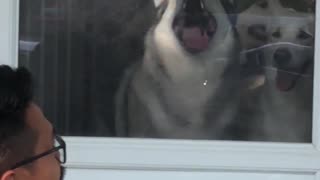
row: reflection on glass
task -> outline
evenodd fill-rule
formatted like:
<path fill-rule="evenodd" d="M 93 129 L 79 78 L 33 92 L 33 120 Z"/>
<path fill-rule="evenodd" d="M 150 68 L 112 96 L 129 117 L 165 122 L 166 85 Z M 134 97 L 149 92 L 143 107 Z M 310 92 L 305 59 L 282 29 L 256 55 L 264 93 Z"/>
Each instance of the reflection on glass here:
<path fill-rule="evenodd" d="M 66 135 L 77 136 L 97 136 L 184 139 L 233 140 L 291 142 L 311 142 L 314 36 L 315 16 L 313 0 L 288 1 L 284 0 L 246 0 L 240 1 L 218 0 L 144 0 L 100 1 L 78 0 L 65 1 L 61 0 L 26 0 L 21 2 L 20 15 L 20 45 L 19 64 L 30 68 L 36 78 L 37 90 L 37 101 L 60 131 Z"/>

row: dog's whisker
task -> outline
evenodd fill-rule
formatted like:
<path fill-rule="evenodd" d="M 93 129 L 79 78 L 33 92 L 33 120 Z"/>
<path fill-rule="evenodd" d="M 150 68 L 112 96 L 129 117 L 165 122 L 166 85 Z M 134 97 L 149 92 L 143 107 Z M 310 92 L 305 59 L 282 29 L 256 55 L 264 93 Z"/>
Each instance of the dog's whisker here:
<path fill-rule="evenodd" d="M 312 49 L 314 47 L 310 46 L 302 45 L 289 42 L 277 42 L 275 43 L 271 43 L 267 44 L 254 48 L 246 50 L 241 51 L 240 53 L 243 54 L 256 51 L 267 48 L 273 46 L 277 46 L 282 45 L 291 46 L 295 47 L 300 48 Z"/>
<path fill-rule="evenodd" d="M 223 62 L 230 60 L 227 58 L 222 57 L 220 58 L 216 58 L 215 61 L 225 61 Z"/>
<path fill-rule="evenodd" d="M 279 71 L 294 75 L 297 75 L 308 78 L 312 78 L 312 75 L 308 74 L 303 74 L 290 71 L 286 71 L 286 70 L 279 69 L 272 67 L 267 66 L 263 66 L 263 68 L 268 70 Z"/>

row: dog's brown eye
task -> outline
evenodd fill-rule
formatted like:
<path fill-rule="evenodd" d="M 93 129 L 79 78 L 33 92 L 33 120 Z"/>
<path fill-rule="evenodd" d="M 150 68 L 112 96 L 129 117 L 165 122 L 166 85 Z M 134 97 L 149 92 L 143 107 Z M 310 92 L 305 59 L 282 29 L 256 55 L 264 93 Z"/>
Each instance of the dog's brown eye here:
<path fill-rule="evenodd" d="M 159 9 L 158 12 L 158 16 L 157 14 L 158 18 L 161 18 L 165 11 L 165 9 Z"/>
<path fill-rule="evenodd" d="M 309 34 L 304 31 L 300 31 L 298 35 L 297 36 L 298 39 L 304 39 L 302 40 L 312 38 L 312 35 Z"/>
<path fill-rule="evenodd" d="M 272 35 L 274 38 L 280 38 L 281 34 L 280 31 L 275 31 L 277 32 L 273 32 Z"/>
<path fill-rule="evenodd" d="M 168 5 L 168 1 L 166 0 L 162 2 L 159 6 L 157 12 L 157 17 L 160 18 L 162 17 L 165 12 L 166 9 Z"/>
<path fill-rule="evenodd" d="M 267 36 L 266 31 L 266 26 L 262 24 L 254 24 L 248 27 L 248 34 L 256 39 L 260 40 L 261 41 L 266 41 Z"/>
<path fill-rule="evenodd" d="M 266 1 L 262 1 L 258 3 L 258 6 L 264 9 L 268 8 L 268 2 Z"/>

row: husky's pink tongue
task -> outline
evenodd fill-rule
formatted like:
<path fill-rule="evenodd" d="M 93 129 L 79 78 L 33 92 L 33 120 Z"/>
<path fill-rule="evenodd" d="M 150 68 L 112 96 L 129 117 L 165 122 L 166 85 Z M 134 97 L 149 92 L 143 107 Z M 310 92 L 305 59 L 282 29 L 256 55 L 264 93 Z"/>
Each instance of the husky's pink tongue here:
<path fill-rule="evenodd" d="M 288 91 L 295 86 L 296 81 L 299 77 L 300 76 L 296 74 L 292 74 L 287 72 L 282 71 L 278 71 L 277 73 L 276 80 L 276 84 L 277 88 L 281 91 Z"/>
<path fill-rule="evenodd" d="M 208 49 L 209 42 L 209 38 L 206 32 L 201 32 L 201 29 L 198 27 L 190 27 L 188 28 L 184 28 L 182 32 L 182 40 L 186 48 L 197 51 L 201 51 L 206 49 L 207 47 Z"/>

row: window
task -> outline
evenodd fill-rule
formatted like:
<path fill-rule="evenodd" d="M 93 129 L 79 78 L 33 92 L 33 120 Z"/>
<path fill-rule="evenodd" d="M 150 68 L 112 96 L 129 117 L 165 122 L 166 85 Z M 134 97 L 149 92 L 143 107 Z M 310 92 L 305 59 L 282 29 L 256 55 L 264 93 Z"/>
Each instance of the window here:
<path fill-rule="evenodd" d="M 46 114 L 63 134 L 70 136 L 137 137 L 156 138 L 227 140 L 271 141 L 282 142 L 311 142 L 314 36 L 314 4 L 312 0 L 288 1 L 249 1 L 233 2 L 225 0 L 219 1 L 150 1 L 94 1 L 76 0 L 70 1 L 52 0 L 20 1 L 19 65 L 27 66 L 35 75 L 37 87 L 37 101 L 43 107 Z M 240 35 L 236 36 L 232 28 Z"/>
<path fill-rule="evenodd" d="M 314 71 L 313 126 L 313 134 L 312 143 L 284 143 L 288 140 L 279 139 L 283 143 L 271 143 L 278 140 L 272 140 L 268 143 L 252 142 L 244 142 L 239 138 L 218 138 L 237 140 L 241 141 L 166 140 L 143 138 L 114 138 L 115 131 L 104 130 L 114 126 L 112 120 L 107 115 L 99 116 L 108 121 L 96 121 L 105 124 L 98 126 L 95 122 L 98 118 L 84 118 L 109 113 L 108 109 L 94 107 L 105 107 L 98 102 L 110 103 L 113 108 L 114 96 L 106 101 L 91 87 L 106 91 L 111 87 L 116 89 L 123 76 L 116 73 L 120 69 L 126 69 L 132 64 L 126 61 L 130 53 L 130 58 L 141 55 L 144 51 L 143 40 L 149 27 L 154 24 L 154 17 L 161 15 L 163 11 L 163 5 L 158 6 L 159 11 L 155 11 L 154 3 L 149 1 L 136 1 L 106 2 L 73 0 L 67 1 L 34 1 L 2 0 L 0 4 L 0 22 L 4 25 L 0 35 L 1 63 L 11 64 L 15 66 L 22 65 L 29 67 L 35 75 L 37 86 L 37 101 L 44 109 L 46 114 L 64 135 L 74 137 L 66 137 L 68 148 L 68 166 L 69 170 L 67 179 L 82 179 L 86 177 L 93 177 L 97 179 L 137 179 L 154 177 L 170 179 L 184 178 L 225 179 L 292 179 L 300 180 L 319 179 L 319 164 L 320 160 L 319 145 L 319 87 L 319 71 Z M 255 2 L 245 1 L 239 1 L 233 10 L 227 2 L 223 6 L 227 7 L 230 21 L 238 31 L 247 23 L 239 21 L 240 13 L 244 18 L 248 8 Z M 263 22 L 266 18 L 271 25 L 266 28 L 266 32 L 285 21 L 289 28 L 300 19 L 280 14 L 274 18 L 265 15 L 260 19 L 258 15 L 247 16 L 248 21 Z M 297 2 L 279 1 L 284 8 L 291 7 L 302 14 L 314 16 L 313 7 L 308 5 L 307 1 L 303 1 L 302 5 Z M 244 71 L 253 73 L 259 70 L 256 65 L 265 65 L 263 61 L 246 61 L 248 56 L 240 56 L 241 67 L 256 71 Z M 264 27 L 254 25 L 250 32 L 255 36 L 263 38 L 266 34 L 277 37 L 279 33 L 264 33 Z M 318 46 L 318 31 L 311 33 L 302 33 L 295 37 L 305 38 L 315 34 L 315 47 Z M 273 47 L 290 44 L 281 42 L 273 43 L 269 41 L 260 47 Z M 254 59 L 260 56 L 250 56 L 254 47 L 240 50 L 240 55 L 247 54 Z M 265 81 L 253 81 L 258 83 L 251 87 L 265 87 Z M 103 69 L 108 66 L 106 71 L 91 71 L 91 67 Z M 264 80 L 263 76 L 253 76 L 255 80 Z M 202 85 L 210 86 L 210 81 L 201 81 Z M 110 29 L 119 26 L 118 21 L 125 22 L 120 28 Z M 129 53 L 121 53 L 126 49 L 135 48 Z M 200 49 L 203 44 L 190 44 Z M 254 93 L 248 93 L 248 97 L 255 99 Z M 278 125 L 285 131 L 288 125 Z M 110 73 L 108 77 L 96 73 Z M 259 106 L 255 103 L 249 104 L 254 108 Z M 320 66 L 314 61 L 315 70 Z M 315 60 L 319 55 L 316 47 Z M 305 134 L 310 135 L 312 130 L 307 130 Z M 97 36 L 99 31 L 106 36 Z M 146 19 L 139 25 L 141 17 Z M 294 42 L 291 47 L 299 48 Z M 310 76 L 301 76 L 303 80 Z M 18 28 L 20 30 L 18 39 L 17 34 Z M 19 54 L 16 50 L 19 43 Z M 88 113 L 92 114 L 75 118 Z M 113 59 L 112 63 L 105 59 Z M 105 82 L 109 83 L 105 86 L 101 85 Z M 109 3 L 112 7 L 102 4 Z M 109 47 L 110 52 L 103 47 Z M 263 3 L 258 6 L 266 7 Z M 317 17 L 314 22 L 319 23 Z M 141 37 L 136 41 L 134 37 Z M 245 127 L 250 123 L 243 123 Z M 109 127 L 106 122 L 111 122 Z M 20 12 L 18 7 L 20 1 Z"/>

